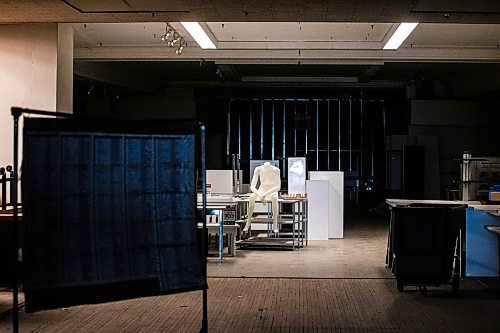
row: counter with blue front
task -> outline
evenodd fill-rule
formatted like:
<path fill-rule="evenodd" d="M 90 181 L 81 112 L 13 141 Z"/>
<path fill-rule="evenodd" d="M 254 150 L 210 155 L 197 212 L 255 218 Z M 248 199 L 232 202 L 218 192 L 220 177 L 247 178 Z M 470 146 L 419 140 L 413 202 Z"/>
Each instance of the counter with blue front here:
<path fill-rule="evenodd" d="M 498 236 L 494 233 L 488 230 L 487 227 L 500 227 L 500 218 L 497 216 L 500 209 L 500 205 L 470 205 L 466 212 L 466 270 L 465 275 L 468 277 L 491 277 L 500 275 L 499 258 L 499 247 Z"/>
<path fill-rule="evenodd" d="M 391 207 L 432 207 L 462 205 L 467 205 L 465 217 L 465 233 L 463 229 L 461 238 L 466 240 L 461 243 L 463 247 L 460 252 L 462 265 L 465 264 L 465 268 L 462 272 L 463 276 L 470 277 L 493 277 L 500 276 L 500 263 L 499 256 L 500 248 L 498 235 L 487 228 L 500 227 L 500 205 L 482 205 L 476 201 L 458 201 L 436 200 L 416 200 L 394 199 L 387 199 L 386 202 Z M 392 268 L 392 248 L 388 242 L 387 259 L 387 267 Z"/>

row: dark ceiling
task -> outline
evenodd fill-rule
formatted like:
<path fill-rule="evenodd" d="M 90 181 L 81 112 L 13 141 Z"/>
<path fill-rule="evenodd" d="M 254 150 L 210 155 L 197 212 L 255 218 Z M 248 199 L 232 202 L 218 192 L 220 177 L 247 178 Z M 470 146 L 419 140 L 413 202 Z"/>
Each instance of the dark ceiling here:
<path fill-rule="evenodd" d="M 96 82 L 115 87 L 128 93 L 155 94 L 172 87 L 188 87 L 202 89 L 219 89 L 276 88 L 285 87 L 299 89 L 355 88 L 416 91 L 416 97 L 443 98 L 474 98 L 478 96 L 495 96 L 500 90 L 500 65 L 491 63 L 433 63 L 389 62 L 365 65 L 245 64 L 218 64 L 208 61 L 130 61 L 116 62 L 80 61 L 75 61 L 75 75 L 84 82 Z M 0 2 L 1 22 L 138 22 L 191 20 L 210 22 L 236 22 L 259 21 L 284 22 L 400 22 L 407 21 L 447 23 L 500 23 L 500 0 L 341 0 L 337 1 L 321 0 L 306 1 L 292 0 L 213 0 L 209 1 L 197 0 L 172 1 L 156 0 L 103 0 L 52 0 L 42 1 L 29 0 L 20 2 Z"/>
<path fill-rule="evenodd" d="M 400 22 L 407 21 L 461 23 L 500 23 L 500 1 L 496 0 L 345 0 L 332 1 L 328 0 L 212 0 L 185 0 L 181 1 L 147 0 L 26 0 L 22 1 L 0 1 L 0 22 L 7 23 L 32 22 L 124 22 L 175 21 L 234 22 L 251 21 L 294 22 L 302 21 L 327 22 Z"/>
<path fill-rule="evenodd" d="M 170 62 L 143 61 L 111 62 L 80 62 L 75 63 L 75 75 L 85 82 L 97 82 L 115 87 L 125 94 L 157 94 L 168 88 L 195 88 L 199 89 L 210 88 L 244 89 L 249 88 L 293 88 L 302 89 L 353 88 L 385 90 L 404 90 L 411 86 L 418 90 L 421 98 L 469 98 L 490 96 L 494 98 L 500 90 L 500 64 L 478 63 L 387 63 L 383 65 L 304 65 L 248 64 L 218 65 L 213 62 L 205 61 L 194 62 L 190 61 Z"/>

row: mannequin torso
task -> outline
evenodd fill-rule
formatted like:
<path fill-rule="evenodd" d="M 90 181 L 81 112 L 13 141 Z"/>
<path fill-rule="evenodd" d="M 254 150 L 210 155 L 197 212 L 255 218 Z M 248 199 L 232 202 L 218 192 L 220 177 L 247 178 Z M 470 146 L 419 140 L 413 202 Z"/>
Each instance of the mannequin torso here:
<path fill-rule="evenodd" d="M 260 166 L 255 169 L 250 188 L 252 192 L 256 194 L 263 199 L 273 193 L 279 191 L 281 183 L 280 176 L 280 169 L 272 165 L 268 161 L 264 165 Z M 257 183 L 260 179 L 260 185 L 258 189 L 256 187 Z"/>

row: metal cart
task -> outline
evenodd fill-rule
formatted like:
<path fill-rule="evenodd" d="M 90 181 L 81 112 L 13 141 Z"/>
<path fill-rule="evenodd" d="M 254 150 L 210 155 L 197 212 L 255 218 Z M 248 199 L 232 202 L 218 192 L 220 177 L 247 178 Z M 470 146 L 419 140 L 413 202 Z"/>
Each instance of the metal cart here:
<path fill-rule="evenodd" d="M 458 293 L 460 286 L 460 226 L 465 213 L 464 207 L 423 206 L 425 207 L 394 207 L 391 212 L 390 233 L 390 246 L 392 254 L 390 266 L 396 278 L 398 291 L 402 292 L 407 285 L 417 285 L 422 294 L 427 294 L 427 286 L 437 286 L 451 283 L 454 293 Z"/>

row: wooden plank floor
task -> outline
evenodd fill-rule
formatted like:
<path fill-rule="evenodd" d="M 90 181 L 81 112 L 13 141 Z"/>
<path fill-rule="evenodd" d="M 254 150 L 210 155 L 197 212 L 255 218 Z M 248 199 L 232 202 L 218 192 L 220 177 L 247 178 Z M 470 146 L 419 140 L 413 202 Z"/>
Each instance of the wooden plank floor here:
<path fill-rule="evenodd" d="M 500 332 L 497 320 L 500 310 L 500 290 L 497 285 L 492 287 L 475 280 L 466 280 L 460 297 L 453 297 L 449 288 L 444 287 L 429 292 L 428 296 L 423 296 L 414 288 L 398 294 L 394 279 L 295 279 L 273 278 L 210 278 L 209 283 L 209 328 L 211 332 L 417 332 Z M 88 305 L 29 314 L 22 312 L 20 316 L 22 332 L 198 332 L 201 320 L 201 291 L 181 294 L 137 299 L 97 305 Z M 0 332 L 10 332 L 10 316 L 3 316 L 0 320 Z"/>
<path fill-rule="evenodd" d="M 6 315 L 11 311 L 12 307 L 12 290 L 6 287 L 0 287 L 0 318 Z M 24 302 L 24 297 L 23 293 L 19 293 L 19 302 L 22 303 Z M 0 332 L 2 332 L 1 328 Z"/>

